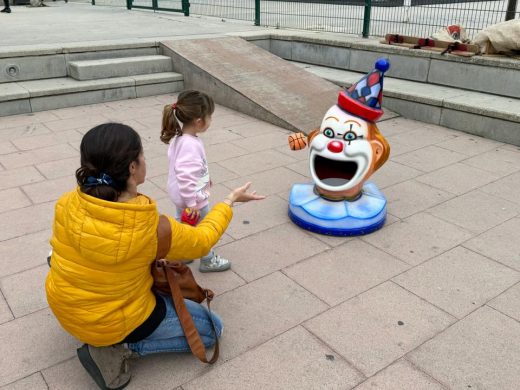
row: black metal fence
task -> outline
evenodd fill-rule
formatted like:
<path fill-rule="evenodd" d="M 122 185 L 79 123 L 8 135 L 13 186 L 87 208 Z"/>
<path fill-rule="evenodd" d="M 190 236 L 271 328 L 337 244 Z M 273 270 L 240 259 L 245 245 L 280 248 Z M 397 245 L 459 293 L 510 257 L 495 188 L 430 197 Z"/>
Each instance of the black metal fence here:
<path fill-rule="evenodd" d="M 440 29 L 452 24 L 458 24 L 464 27 L 470 39 L 484 28 L 507 19 L 520 18 L 520 0 L 499 0 L 483 1 L 461 0 L 125 0 L 128 8 L 140 8 L 181 12 L 187 15 L 192 14 L 247 21 L 262 26 L 343 33 L 367 36 L 383 36 L 388 33 L 428 37 Z M 99 2 L 117 3 L 122 6 L 123 0 L 91 0 Z"/>

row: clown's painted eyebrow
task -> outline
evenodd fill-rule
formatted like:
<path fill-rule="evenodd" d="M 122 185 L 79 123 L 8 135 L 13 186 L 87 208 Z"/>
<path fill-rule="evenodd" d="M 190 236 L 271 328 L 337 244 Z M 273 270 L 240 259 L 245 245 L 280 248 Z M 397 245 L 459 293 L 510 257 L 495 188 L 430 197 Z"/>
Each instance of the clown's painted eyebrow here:
<path fill-rule="evenodd" d="M 339 121 L 339 119 L 333 116 L 328 116 L 330 117 L 325 118 L 325 121 L 332 118 L 333 119 L 335 119 L 338 123 Z"/>
<path fill-rule="evenodd" d="M 354 120 L 348 120 L 343 123 L 346 124 L 350 122 L 352 122 L 356 124 L 360 127 L 361 127 L 361 124 L 358 122 Z"/>

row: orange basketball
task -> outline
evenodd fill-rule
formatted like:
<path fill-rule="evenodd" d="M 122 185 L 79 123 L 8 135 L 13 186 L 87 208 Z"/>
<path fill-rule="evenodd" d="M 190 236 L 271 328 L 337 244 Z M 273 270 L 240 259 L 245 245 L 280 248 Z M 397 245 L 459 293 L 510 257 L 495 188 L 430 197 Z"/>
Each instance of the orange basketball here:
<path fill-rule="evenodd" d="M 305 148 L 307 143 L 306 142 L 306 136 L 302 133 L 295 133 L 290 135 L 289 135 L 288 139 L 289 145 L 291 150 L 300 150 Z"/>

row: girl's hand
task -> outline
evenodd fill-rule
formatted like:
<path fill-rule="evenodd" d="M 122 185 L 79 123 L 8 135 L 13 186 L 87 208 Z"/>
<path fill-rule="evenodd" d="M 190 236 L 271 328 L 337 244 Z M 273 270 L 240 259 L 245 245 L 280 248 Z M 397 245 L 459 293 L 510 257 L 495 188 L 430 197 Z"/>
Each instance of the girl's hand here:
<path fill-rule="evenodd" d="M 251 185 L 251 182 L 247 182 L 246 184 L 233 190 L 225 199 L 230 201 L 231 205 L 235 202 L 248 202 L 252 200 L 261 200 L 266 198 L 262 195 L 257 195 L 255 191 L 248 193 L 247 191 Z"/>
<path fill-rule="evenodd" d="M 190 219 L 198 220 L 198 219 L 200 216 L 200 211 L 194 208 L 187 208 L 186 211 L 187 211 L 186 214 Z"/>

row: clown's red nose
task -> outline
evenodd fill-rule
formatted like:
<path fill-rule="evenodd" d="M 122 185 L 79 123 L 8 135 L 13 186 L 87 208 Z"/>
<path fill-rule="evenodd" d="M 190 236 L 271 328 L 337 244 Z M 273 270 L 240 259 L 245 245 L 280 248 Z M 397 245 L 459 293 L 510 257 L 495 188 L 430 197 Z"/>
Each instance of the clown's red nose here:
<path fill-rule="evenodd" d="M 327 146 L 328 150 L 334 153 L 339 153 L 343 151 L 343 143 L 339 141 L 330 141 Z"/>

